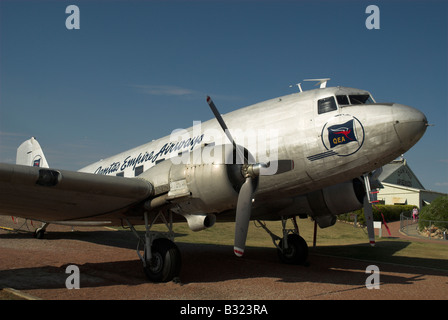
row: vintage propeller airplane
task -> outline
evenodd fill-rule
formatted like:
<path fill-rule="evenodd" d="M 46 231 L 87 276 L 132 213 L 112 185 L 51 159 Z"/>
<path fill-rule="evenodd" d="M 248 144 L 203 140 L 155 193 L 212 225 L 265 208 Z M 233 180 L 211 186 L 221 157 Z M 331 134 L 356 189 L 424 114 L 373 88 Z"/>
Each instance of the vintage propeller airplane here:
<path fill-rule="evenodd" d="M 0 164 L 0 214 L 17 216 L 44 222 L 34 233 L 40 239 L 49 223 L 72 225 L 128 225 L 138 239 L 137 253 L 142 262 L 146 275 L 154 282 L 170 281 L 179 274 L 181 266 L 180 252 L 174 242 L 173 222 L 185 219 L 192 230 L 197 231 L 213 226 L 216 221 L 235 221 L 234 253 L 238 256 L 243 255 L 250 220 L 257 220 L 271 237 L 283 262 L 297 264 L 306 263 L 308 252 L 307 243 L 299 234 L 295 218 L 312 217 L 322 229 L 335 224 L 337 215 L 364 207 L 370 243 L 374 244 L 370 189 L 380 186 L 376 178 L 381 167 L 407 151 L 422 137 L 427 127 L 427 119 L 423 113 L 411 107 L 395 103 L 376 103 L 368 91 L 345 87 L 326 87 L 327 79 L 318 79 L 320 88 L 299 92 L 252 105 L 221 116 L 212 100 L 207 96 L 207 101 L 216 118 L 203 123 L 195 123 L 190 129 L 173 131 L 171 135 L 97 162 L 76 172 L 49 168 L 40 146 L 33 137 L 18 148 L 16 164 Z M 281 220 L 283 228 L 282 236 L 274 235 L 262 221 Z M 164 223 L 169 230 L 163 236 L 150 230 L 155 223 Z M 146 234 L 141 237 L 133 227 L 138 224 L 145 224 Z M 286 230 L 286 221 L 292 217 L 294 230 Z"/>

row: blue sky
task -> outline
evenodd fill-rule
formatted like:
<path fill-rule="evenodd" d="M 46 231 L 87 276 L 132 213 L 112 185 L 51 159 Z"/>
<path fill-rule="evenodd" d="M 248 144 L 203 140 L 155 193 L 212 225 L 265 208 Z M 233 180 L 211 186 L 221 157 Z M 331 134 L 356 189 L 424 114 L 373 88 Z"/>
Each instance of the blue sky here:
<path fill-rule="evenodd" d="M 31 136 L 37 137 L 52 167 L 75 170 L 95 161 L 169 134 L 173 129 L 190 127 L 194 120 L 209 120 L 212 116 L 204 98 L 207 94 L 212 95 L 222 114 L 263 100 L 296 92 L 289 85 L 310 78 L 330 77 L 329 86 L 347 86 L 369 90 L 378 102 L 397 102 L 416 107 L 425 113 L 430 123 L 434 124 L 416 146 L 405 155 L 411 168 L 427 189 L 448 192 L 448 154 L 447 149 L 448 89 L 448 1 L 159 1 L 2 1 L 0 5 L 0 162 L 14 163 L 17 145 Z M 80 10 L 80 30 L 68 30 L 65 25 L 67 5 L 76 4 Z M 364 24 L 368 16 L 364 11 L 372 3 L 380 8 L 380 30 L 368 30 Z M 312 84 L 303 84 L 303 89 L 313 89 Z"/>

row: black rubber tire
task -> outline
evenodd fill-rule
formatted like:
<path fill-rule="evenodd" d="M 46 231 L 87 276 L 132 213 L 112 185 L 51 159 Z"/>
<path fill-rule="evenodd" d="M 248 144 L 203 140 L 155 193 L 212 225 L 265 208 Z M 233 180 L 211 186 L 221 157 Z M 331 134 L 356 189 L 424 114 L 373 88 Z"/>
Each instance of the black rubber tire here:
<path fill-rule="evenodd" d="M 308 246 L 305 240 L 300 236 L 296 234 L 290 234 L 287 239 L 288 243 L 288 249 L 283 252 L 281 250 L 277 250 L 279 258 L 283 263 L 290 264 L 302 265 L 307 262 L 308 254 Z M 283 241 L 282 239 L 279 244 L 279 247 L 282 247 Z"/>
<path fill-rule="evenodd" d="M 155 240 L 154 240 L 151 248 L 152 252 L 152 259 L 151 263 L 144 268 L 144 272 L 148 279 L 154 282 L 168 282 L 172 280 L 179 275 L 181 267 L 181 256 L 180 252 L 178 248 L 171 240 L 164 238 L 160 238 Z"/>
<path fill-rule="evenodd" d="M 43 239 L 45 236 L 45 230 L 40 229 L 36 229 L 33 234 L 33 236 L 37 239 Z"/>

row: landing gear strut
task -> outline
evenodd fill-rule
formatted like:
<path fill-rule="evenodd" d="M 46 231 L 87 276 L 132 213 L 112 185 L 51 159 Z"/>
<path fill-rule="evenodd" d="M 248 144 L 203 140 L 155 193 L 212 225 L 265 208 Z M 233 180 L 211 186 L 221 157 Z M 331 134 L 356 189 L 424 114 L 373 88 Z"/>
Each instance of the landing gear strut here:
<path fill-rule="evenodd" d="M 154 282 L 168 282 L 178 277 L 181 267 L 181 255 L 179 249 L 174 243 L 174 233 L 172 227 L 172 212 L 168 213 L 169 217 L 169 221 L 167 221 L 164 211 L 160 211 L 154 218 L 150 224 L 147 211 L 144 215 L 145 219 L 145 227 L 146 231 L 144 237 L 141 237 L 137 232 L 132 224 L 126 219 L 128 225 L 138 240 L 137 247 L 137 253 L 143 264 L 143 270 L 148 279 Z M 168 237 L 160 237 L 160 233 L 151 231 L 150 230 L 152 226 L 159 217 L 168 229 L 168 233 L 164 234 Z M 143 256 L 140 252 L 140 245 L 143 244 Z"/>
<path fill-rule="evenodd" d="M 271 237 L 274 244 L 277 249 L 278 256 L 283 263 L 301 265 L 307 264 L 308 252 L 308 246 L 306 242 L 299 234 L 297 224 L 294 217 L 292 220 L 294 225 L 294 229 L 287 229 L 286 224 L 287 220 L 282 217 L 282 222 L 283 236 L 282 238 L 272 233 L 266 226 L 266 224 L 258 220 L 257 221 L 260 225 Z"/>

